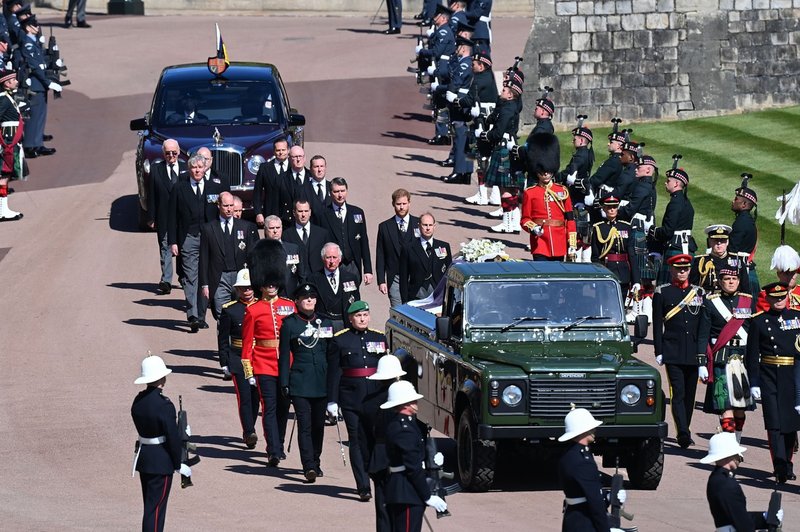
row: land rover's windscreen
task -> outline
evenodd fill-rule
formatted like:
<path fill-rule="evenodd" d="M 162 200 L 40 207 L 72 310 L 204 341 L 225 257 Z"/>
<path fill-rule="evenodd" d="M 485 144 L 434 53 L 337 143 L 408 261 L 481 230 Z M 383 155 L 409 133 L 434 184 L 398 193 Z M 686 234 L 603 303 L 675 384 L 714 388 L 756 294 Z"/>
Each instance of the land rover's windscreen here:
<path fill-rule="evenodd" d="M 273 80 L 210 82 L 206 80 L 189 81 L 184 80 L 164 85 L 157 96 L 151 124 L 157 127 L 183 126 L 191 124 L 196 125 L 260 124 L 280 123 L 283 112 L 279 92 Z"/>
<path fill-rule="evenodd" d="M 548 325 L 573 329 L 595 325 L 607 326 L 621 323 L 624 319 L 618 286 L 613 280 L 581 279 L 563 280 L 547 279 L 543 280 L 499 280 L 471 282 L 466 285 L 466 297 L 467 307 L 465 311 L 466 323 L 474 327 L 490 326 L 495 327 L 499 326 L 511 330 Z"/>

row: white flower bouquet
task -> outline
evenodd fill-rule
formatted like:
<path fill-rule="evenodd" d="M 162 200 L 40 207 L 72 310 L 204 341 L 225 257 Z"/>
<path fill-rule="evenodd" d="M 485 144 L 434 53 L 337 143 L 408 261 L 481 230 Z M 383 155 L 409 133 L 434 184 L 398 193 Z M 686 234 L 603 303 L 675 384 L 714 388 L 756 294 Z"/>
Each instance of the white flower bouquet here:
<path fill-rule="evenodd" d="M 509 256 L 505 251 L 506 247 L 504 243 L 487 239 L 472 239 L 465 243 L 460 243 L 460 257 L 467 262 L 483 262 L 495 260 L 509 260 Z"/>

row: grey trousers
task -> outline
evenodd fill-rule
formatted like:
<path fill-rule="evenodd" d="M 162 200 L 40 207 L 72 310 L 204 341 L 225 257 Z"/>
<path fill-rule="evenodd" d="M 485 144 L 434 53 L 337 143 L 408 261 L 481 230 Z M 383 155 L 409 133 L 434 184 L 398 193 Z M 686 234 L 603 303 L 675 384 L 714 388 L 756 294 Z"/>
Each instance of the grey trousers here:
<path fill-rule="evenodd" d="M 165 282 L 171 284 L 173 277 L 173 259 L 168 241 L 167 233 L 165 233 L 163 237 L 159 241 L 160 262 L 161 270 L 161 282 Z"/>
<path fill-rule="evenodd" d="M 390 302 L 390 306 L 394 307 L 402 304 L 399 281 L 399 275 L 395 275 L 394 278 L 389 281 L 388 294 Z"/>
<path fill-rule="evenodd" d="M 198 305 L 198 276 L 200 241 L 200 236 L 187 235 L 181 247 L 180 252 L 182 259 L 184 278 L 184 292 L 186 301 L 188 305 L 187 314 L 187 319 L 199 318 Z"/>
<path fill-rule="evenodd" d="M 237 272 L 222 272 L 219 284 L 213 296 L 212 314 L 217 321 L 221 313 L 222 307 L 225 304 L 235 299 L 235 290 L 234 285 L 237 276 Z"/>
<path fill-rule="evenodd" d="M 86 0 L 70 0 L 68 5 L 67 12 L 67 17 L 71 18 L 73 11 L 77 8 L 77 21 L 85 21 L 86 9 Z"/>

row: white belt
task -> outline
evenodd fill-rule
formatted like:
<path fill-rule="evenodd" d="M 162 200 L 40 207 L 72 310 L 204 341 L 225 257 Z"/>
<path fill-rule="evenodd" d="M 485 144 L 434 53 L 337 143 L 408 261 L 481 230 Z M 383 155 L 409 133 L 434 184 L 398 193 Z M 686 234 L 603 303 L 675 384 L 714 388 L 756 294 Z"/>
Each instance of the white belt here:
<path fill-rule="evenodd" d="M 674 236 L 687 237 L 691 235 L 691 230 L 682 230 L 678 231 L 674 231 Z"/>
<path fill-rule="evenodd" d="M 459 90 L 458 88 L 458 93 L 461 94 L 466 94 L 469 92 L 469 88 L 460 88 Z"/>
<path fill-rule="evenodd" d="M 491 14 L 488 16 L 481 16 L 480 15 L 479 20 L 483 22 L 487 22 L 487 23 L 491 21 Z"/>
<path fill-rule="evenodd" d="M 399 466 L 390 466 L 389 470 L 391 474 L 392 473 L 396 473 L 406 471 L 406 467 L 403 465 Z"/>
<path fill-rule="evenodd" d="M 139 436 L 138 439 L 139 444 L 136 449 L 136 452 L 134 456 L 132 467 L 132 477 L 134 477 L 136 468 L 140 454 L 142 445 L 157 445 L 162 444 L 166 442 L 166 436 L 160 436 L 152 438 L 147 438 Z"/>
<path fill-rule="evenodd" d="M 638 219 L 645 223 L 646 219 L 645 215 L 640 213 L 637 213 L 633 215 L 632 219 Z"/>
<path fill-rule="evenodd" d="M 7 121 L 0 123 L 0 127 L 18 127 L 19 125 L 19 121 Z"/>
<path fill-rule="evenodd" d="M 494 109 L 496 104 L 494 103 L 481 103 L 479 104 L 480 108 L 485 109 L 488 111 L 490 111 Z"/>
<path fill-rule="evenodd" d="M 731 525 L 726 525 L 721 527 L 717 527 L 714 532 L 736 532 L 736 528 Z"/>
<path fill-rule="evenodd" d="M 449 60 L 450 58 L 450 56 L 448 55 L 441 55 L 440 58 L 440 60 Z"/>
<path fill-rule="evenodd" d="M 584 503 L 588 502 L 586 497 L 582 497 L 572 498 L 567 497 L 566 496 L 565 501 L 568 505 L 576 505 Z"/>

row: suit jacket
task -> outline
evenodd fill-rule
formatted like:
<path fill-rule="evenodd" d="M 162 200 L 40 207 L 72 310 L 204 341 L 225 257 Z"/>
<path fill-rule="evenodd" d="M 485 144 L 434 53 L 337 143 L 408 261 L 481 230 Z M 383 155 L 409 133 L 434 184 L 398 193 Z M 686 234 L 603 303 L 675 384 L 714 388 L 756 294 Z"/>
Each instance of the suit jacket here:
<path fill-rule="evenodd" d="M 280 177 L 285 175 L 285 172 L 278 173 L 274 166 L 275 159 L 273 158 L 260 165 L 254 185 L 253 195 L 254 215 L 260 214 L 265 216 L 274 214 L 284 219 L 277 211 L 277 207 L 273 208 L 273 201 L 278 201 L 275 197 L 279 192 L 276 188 L 272 188 L 283 181 Z M 288 214 L 290 220 L 292 208 L 289 203 Z M 285 163 L 288 169 L 289 165 L 288 160 Z"/>
<path fill-rule="evenodd" d="M 402 248 L 400 256 L 400 269 L 399 267 L 401 301 L 405 303 L 415 299 L 420 288 L 429 283 L 435 288 L 452 261 L 452 257 L 449 243 L 432 238 L 432 252 L 429 258 L 418 237 L 408 245 Z"/>
<path fill-rule="evenodd" d="M 223 232 L 218 216 L 217 219 L 204 224 L 201 228 L 201 239 L 198 280 L 200 286 L 209 286 L 209 299 L 213 298 L 223 272 L 233 270 L 238 271 L 245 267 L 248 253 L 259 239 L 256 225 L 246 220 L 234 218 L 232 232 L 230 236 Z M 230 250 L 234 252 L 233 257 L 229 257 Z M 232 261 L 225 260 L 232 258 Z"/>
<path fill-rule="evenodd" d="M 305 181 L 302 193 L 302 198 L 308 200 L 311 207 L 311 222 L 321 226 L 325 224 L 325 213 L 327 208 L 332 204 L 331 193 L 331 186 L 329 181 L 325 180 L 325 192 L 324 201 L 320 201 L 317 195 L 314 178 L 310 178 Z"/>
<path fill-rule="evenodd" d="M 227 191 L 224 187 L 212 182 L 205 182 L 203 186 L 203 200 L 198 200 L 189 181 L 180 181 L 172 187 L 174 188 L 170 194 L 168 228 L 168 241 L 170 245 L 177 244 L 182 247 L 187 234 L 199 235 L 201 226 L 205 223 L 217 219 L 219 211 L 217 201 L 220 193 Z"/>
<path fill-rule="evenodd" d="M 176 409 L 169 399 L 162 395 L 160 387 L 149 386 L 135 397 L 131 409 L 131 415 L 139 436 L 146 438 L 156 438 L 162 436 L 166 438 L 166 442 L 155 445 L 142 445 L 140 453 L 136 466 L 136 470 L 142 473 L 170 475 L 180 468 L 181 452 L 181 441 L 176 420 Z"/>
<path fill-rule="evenodd" d="M 337 287 L 337 291 L 334 293 L 327 275 L 327 271 L 314 272 L 311 278 L 319 292 L 316 309 L 318 313 L 332 320 L 346 320 L 347 316 L 347 309 L 351 303 L 360 299 L 360 294 L 358 288 L 358 279 L 353 275 L 345 270 L 339 268 L 339 281 Z"/>
<path fill-rule="evenodd" d="M 409 215 L 409 222 L 404 233 L 400 232 L 393 216 L 379 224 L 376 249 L 376 275 L 378 284 L 391 283 L 395 275 L 399 274 L 400 254 L 402 248 L 412 242 L 416 238 L 415 233 L 418 229 L 419 221 L 418 217 Z"/>
<path fill-rule="evenodd" d="M 308 276 L 308 261 L 305 248 L 300 244 L 290 242 L 282 241 L 287 269 L 286 278 L 283 286 L 279 292 L 280 295 L 289 299 L 293 299 L 295 290 Z"/>
<path fill-rule="evenodd" d="M 309 223 L 308 227 L 310 228 L 308 242 L 304 245 L 295 228 L 295 223 L 293 222 L 283 230 L 283 241 L 296 244 L 304 250 L 306 261 L 306 270 L 307 274 L 316 272 L 320 272 L 324 269 L 324 265 L 321 256 L 322 247 L 327 243 L 333 241 L 327 230 L 322 227 Z"/>
<path fill-rule="evenodd" d="M 178 161 L 178 175 L 170 179 L 167 169 L 165 161 L 160 161 L 151 166 L 150 177 L 150 181 L 147 198 L 148 204 L 148 220 L 155 222 L 155 227 L 160 241 L 166 233 L 168 229 L 169 209 L 169 201 L 170 193 L 179 180 L 188 180 L 188 175 L 186 162 L 182 161 Z"/>
<path fill-rule="evenodd" d="M 332 205 L 325 210 L 326 220 L 326 227 L 334 240 L 342 249 L 342 260 L 343 264 L 355 263 L 360 275 L 364 273 L 372 273 L 371 255 L 366 225 L 366 219 L 363 209 L 346 203 L 346 211 L 343 221 L 337 217 Z"/>

